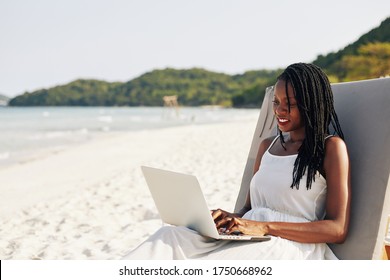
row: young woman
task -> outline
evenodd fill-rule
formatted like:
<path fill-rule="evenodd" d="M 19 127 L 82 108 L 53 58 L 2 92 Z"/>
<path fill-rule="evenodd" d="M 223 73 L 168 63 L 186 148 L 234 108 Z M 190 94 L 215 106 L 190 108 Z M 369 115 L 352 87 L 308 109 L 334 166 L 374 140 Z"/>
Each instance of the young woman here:
<path fill-rule="evenodd" d="M 264 242 L 239 242 L 217 241 L 201 236 L 195 232 L 183 227 L 163 227 L 137 248 L 125 257 L 131 259 L 184 259 L 188 258 L 217 259 L 333 259 L 337 258 L 325 243 L 340 243 L 345 240 L 348 230 L 350 202 L 350 191 L 349 160 L 346 146 L 333 104 L 333 95 L 328 79 L 321 69 L 311 64 L 298 63 L 288 66 L 278 78 L 274 90 L 273 108 L 279 131 L 277 136 L 266 139 L 260 144 L 248 195 L 245 207 L 237 213 L 230 213 L 220 209 L 211 211 L 218 230 L 228 234 L 239 231 L 244 234 L 255 235 L 270 235 L 272 240 Z M 330 134 L 329 125 L 333 126 L 336 136 Z"/>

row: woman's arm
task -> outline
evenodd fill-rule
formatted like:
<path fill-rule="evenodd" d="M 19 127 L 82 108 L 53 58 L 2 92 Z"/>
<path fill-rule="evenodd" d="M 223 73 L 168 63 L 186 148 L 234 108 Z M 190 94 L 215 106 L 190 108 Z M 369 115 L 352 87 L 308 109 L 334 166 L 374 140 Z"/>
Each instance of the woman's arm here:
<path fill-rule="evenodd" d="M 326 216 L 324 220 L 312 222 L 304 223 L 274 222 L 261 222 L 237 218 L 232 218 L 226 228 L 229 232 L 240 231 L 245 234 L 258 235 L 265 235 L 267 234 L 277 236 L 295 241 L 307 243 L 342 243 L 346 238 L 348 229 L 350 212 L 350 165 L 346 146 L 343 140 L 337 137 L 331 137 L 326 142 L 326 152 L 324 160 L 324 170 L 326 175 L 327 185 Z"/>

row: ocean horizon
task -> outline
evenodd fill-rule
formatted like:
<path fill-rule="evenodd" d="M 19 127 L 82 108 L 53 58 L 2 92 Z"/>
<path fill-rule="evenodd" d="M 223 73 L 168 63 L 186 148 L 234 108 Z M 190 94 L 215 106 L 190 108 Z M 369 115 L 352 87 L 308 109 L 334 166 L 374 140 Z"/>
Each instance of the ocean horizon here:
<path fill-rule="evenodd" d="M 181 107 L 177 109 L 166 107 L 8 107 L 0 107 L 0 169 L 15 164 L 21 164 L 42 157 L 49 153 L 57 152 L 71 146 L 87 142 L 100 137 L 106 137 L 118 133 L 156 129 L 187 125 L 195 125 L 211 123 L 218 123 L 257 118 L 259 113 L 259 109 L 245 109 L 210 107 Z"/>

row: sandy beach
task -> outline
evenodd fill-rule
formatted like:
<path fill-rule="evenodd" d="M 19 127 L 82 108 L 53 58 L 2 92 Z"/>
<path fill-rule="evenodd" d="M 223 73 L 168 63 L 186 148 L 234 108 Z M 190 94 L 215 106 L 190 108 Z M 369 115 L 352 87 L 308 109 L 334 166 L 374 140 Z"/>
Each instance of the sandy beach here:
<path fill-rule="evenodd" d="M 210 209 L 218 207 L 233 211 L 257 119 L 245 120 L 217 124 L 193 125 L 144 131 L 114 133 L 109 136 L 78 145 L 0 170 L 1 193 L 0 204 L 0 259 L 30 259 L 57 260 L 70 259 L 74 260 L 91 259 L 101 260 L 112 259 L 120 259 L 126 252 L 140 243 L 162 225 L 140 169 L 140 164 L 197 175 Z"/>

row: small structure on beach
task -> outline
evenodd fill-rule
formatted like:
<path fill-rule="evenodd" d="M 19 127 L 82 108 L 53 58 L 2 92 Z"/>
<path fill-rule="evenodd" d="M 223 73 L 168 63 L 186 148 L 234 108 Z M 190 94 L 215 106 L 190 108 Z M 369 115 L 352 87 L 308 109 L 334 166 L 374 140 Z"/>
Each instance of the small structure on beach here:
<path fill-rule="evenodd" d="M 163 97 L 164 105 L 165 106 L 174 107 L 178 107 L 177 95 L 172 95 L 174 96 L 165 96 Z"/>
<path fill-rule="evenodd" d="M 169 109 L 174 109 L 178 118 L 179 114 L 179 108 L 178 99 L 177 101 L 178 96 L 177 95 L 173 95 L 171 96 L 164 96 L 163 99 L 164 103 L 164 107 L 168 108 Z"/>

